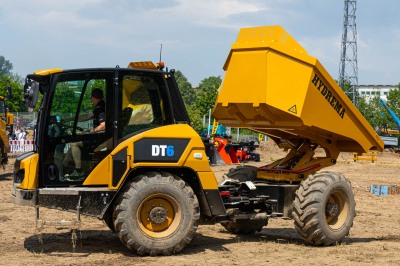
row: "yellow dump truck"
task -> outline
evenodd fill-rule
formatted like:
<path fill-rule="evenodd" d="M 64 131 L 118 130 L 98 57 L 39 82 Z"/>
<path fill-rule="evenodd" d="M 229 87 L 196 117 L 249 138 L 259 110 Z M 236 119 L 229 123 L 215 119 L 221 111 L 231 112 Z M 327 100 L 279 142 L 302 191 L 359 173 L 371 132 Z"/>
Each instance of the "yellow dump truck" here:
<path fill-rule="evenodd" d="M 0 96 L 0 157 L 0 165 L 4 168 L 8 161 L 8 153 L 10 153 L 10 148 L 8 136 L 7 131 L 7 129 L 11 131 L 12 133 L 13 127 L 13 123 L 14 115 L 8 112 L 5 102 L 5 98 L 2 96 Z M 10 89 L 9 91 L 9 95 L 11 93 Z"/>
<path fill-rule="evenodd" d="M 224 67 L 226 74 L 213 113 L 220 123 L 228 126 L 247 127 L 269 136 L 282 148 L 289 150 L 286 157 L 261 168 L 243 167 L 228 172 L 229 178 L 219 185 L 207 159 L 204 145 L 199 135 L 193 130 L 174 77 L 174 70 L 164 71 L 163 67 L 149 62 L 130 63 L 128 68 L 60 69 L 41 70 L 27 76 L 25 90 L 27 107 L 36 106 L 38 92 L 43 94 L 35 139 L 36 150 L 16 157 L 12 194 L 12 199 L 16 204 L 36 206 L 37 225 L 47 224 L 40 218 L 39 207 L 45 207 L 77 212 L 77 219 L 69 224 L 79 223 L 81 214 L 93 216 L 103 220 L 127 248 L 140 254 L 167 255 L 178 252 L 190 243 L 199 224 L 221 223 L 229 232 L 237 234 L 258 232 L 274 217 L 294 218 L 296 228 L 305 242 L 314 245 L 331 245 L 341 241 L 349 232 L 355 213 L 355 202 L 350 182 L 342 174 L 318 170 L 336 163 L 339 151 L 364 152 L 371 149 L 382 150 L 383 142 L 316 59 L 308 55 L 303 48 L 279 26 L 242 29 L 232 48 Z M 105 131 L 93 131 L 96 121 L 82 122 L 80 117 L 87 114 L 87 107 L 94 89 L 102 89 L 106 108 L 102 114 L 106 127 Z M 79 153 L 81 170 L 76 166 L 76 143 L 84 144 Z M 313 154 L 317 147 L 325 149 L 325 156 L 318 157 Z"/>

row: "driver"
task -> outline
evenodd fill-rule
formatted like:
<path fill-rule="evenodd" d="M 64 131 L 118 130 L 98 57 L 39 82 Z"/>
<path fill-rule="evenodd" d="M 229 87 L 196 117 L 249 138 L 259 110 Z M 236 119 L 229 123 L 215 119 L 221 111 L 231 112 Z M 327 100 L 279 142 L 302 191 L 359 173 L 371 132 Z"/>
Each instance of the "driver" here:
<path fill-rule="evenodd" d="M 93 129 L 89 132 L 97 132 L 105 130 L 105 122 L 106 118 L 105 109 L 104 95 L 102 89 L 96 88 L 91 91 L 91 100 L 94 106 L 92 114 L 81 116 L 78 119 L 78 121 L 84 121 L 88 120 L 93 119 Z M 94 141 L 80 141 L 78 142 L 71 143 L 71 153 L 75 166 L 75 170 L 69 175 L 65 175 L 72 179 L 79 179 L 84 178 L 85 174 L 82 170 L 82 164 L 81 160 L 82 148 L 92 146 L 97 143 Z"/>

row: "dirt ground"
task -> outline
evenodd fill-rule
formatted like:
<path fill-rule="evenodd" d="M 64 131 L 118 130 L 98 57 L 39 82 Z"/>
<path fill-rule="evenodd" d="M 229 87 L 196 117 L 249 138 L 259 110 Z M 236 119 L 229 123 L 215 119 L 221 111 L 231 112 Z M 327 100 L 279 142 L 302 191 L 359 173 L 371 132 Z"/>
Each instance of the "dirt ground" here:
<path fill-rule="evenodd" d="M 344 174 L 352 183 L 356 199 L 356 217 L 349 236 L 339 245 L 328 247 L 316 247 L 308 246 L 298 237 L 291 220 L 271 219 L 268 226 L 259 233 L 247 236 L 238 236 L 227 233 L 221 225 L 200 225 L 192 242 L 179 254 L 166 257 L 142 257 L 128 251 L 114 234 L 99 219 L 88 217 L 82 217 L 83 223 L 78 231 L 74 249 L 70 228 L 50 226 L 41 231 L 41 242 L 35 228 L 35 211 L 33 207 L 23 207 L 12 204 L 10 200 L 10 192 L 12 173 L 12 162 L 5 171 L 0 172 L 0 265 L 163 265 L 264 265 L 268 263 L 277 265 L 400 265 L 400 194 L 381 196 L 370 193 L 369 189 L 370 185 L 400 185 L 400 156 L 389 151 L 378 154 L 378 161 L 373 163 L 367 161 L 353 162 L 352 154 L 341 154 L 336 165 L 325 169 Z M 259 166 L 281 157 L 283 153 L 270 143 L 266 142 L 259 149 L 263 163 L 252 163 Z M 41 208 L 41 216 L 45 219 L 65 219 L 74 218 L 74 214 Z M 233 166 L 217 166 L 212 168 L 219 179 Z"/>

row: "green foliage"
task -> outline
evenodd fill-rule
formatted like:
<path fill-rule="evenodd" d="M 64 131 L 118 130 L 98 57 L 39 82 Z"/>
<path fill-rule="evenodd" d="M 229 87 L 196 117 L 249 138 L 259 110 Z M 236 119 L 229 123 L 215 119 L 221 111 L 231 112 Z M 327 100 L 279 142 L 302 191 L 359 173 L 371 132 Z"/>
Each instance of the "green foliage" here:
<path fill-rule="evenodd" d="M 352 86 L 350 81 L 346 79 L 340 81 L 339 82 L 337 81 L 338 84 L 342 89 L 351 101 L 353 101 L 353 86 Z M 356 105 L 358 105 L 358 103 L 353 103 Z"/>
<path fill-rule="evenodd" d="M 368 103 L 364 97 L 359 97 L 358 108 L 360 111 L 371 125 L 374 128 L 378 131 L 385 129 L 398 129 L 398 127 L 393 119 L 384 106 L 382 106 L 379 100 L 381 95 L 376 95 Z M 399 117 L 400 115 L 400 88 L 395 88 L 397 89 L 390 90 L 386 101 L 388 107 Z"/>
<path fill-rule="evenodd" d="M 358 108 L 359 110 L 374 129 L 378 131 L 382 128 L 385 120 L 385 113 L 380 104 L 379 99 L 379 95 L 377 95 L 368 102 L 367 101 L 365 97 L 366 96 L 360 97 L 359 96 L 358 103 Z"/>
<path fill-rule="evenodd" d="M 202 121 L 202 115 L 199 110 L 194 107 L 196 106 L 187 106 L 187 110 L 191 121 L 191 125 L 194 129 L 196 132 L 200 132 L 203 128 Z"/>
<path fill-rule="evenodd" d="M 61 114 L 71 113 L 75 113 L 76 111 L 77 106 L 76 105 L 78 101 L 80 96 L 79 95 L 75 93 L 75 91 L 70 89 L 68 83 L 59 83 L 55 93 L 53 102 L 52 106 L 52 110 L 56 110 Z M 55 115 L 57 114 L 52 114 Z"/>
<path fill-rule="evenodd" d="M 253 136 L 257 138 L 259 133 L 250 129 L 244 128 L 232 128 L 231 131 L 231 135 L 234 136 L 237 134 L 237 133 L 239 129 L 240 134 L 243 135 L 249 136 Z"/>
<path fill-rule="evenodd" d="M 5 96 L 7 98 L 6 102 L 7 108 L 8 106 L 9 111 L 14 112 L 25 111 L 26 109 L 23 102 L 23 84 L 22 86 L 23 81 L 21 77 L 17 75 L 13 74 L 7 74 L 9 75 L 4 75 L 0 77 L 0 94 L 1 96 Z M 11 98 L 8 98 L 8 87 L 11 87 L 12 91 L 12 95 Z"/>
<path fill-rule="evenodd" d="M 186 106 L 190 106 L 194 103 L 196 99 L 196 95 L 194 90 L 191 84 L 187 79 L 182 73 L 182 72 L 178 70 L 178 71 L 175 72 L 175 76 L 178 87 L 182 96 L 184 102 Z"/>
<path fill-rule="evenodd" d="M 390 90 L 388 95 L 387 96 L 387 105 L 400 119 L 400 83 L 396 89 L 394 89 Z M 391 129 L 398 129 L 398 127 L 393 118 L 385 111 L 386 116 L 387 120 L 387 127 Z"/>
<path fill-rule="evenodd" d="M 192 85 L 188 82 L 185 76 L 180 71 L 176 71 L 175 76 L 177 83 L 186 107 L 193 127 L 199 133 L 203 128 L 202 121 L 202 117 L 209 114 L 209 110 L 213 108 L 216 98 L 218 94 L 218 89 L 221 83 L 221 78 L 212 76 L 208 78 L 203 79 L 200 83 L 197 92 L 193 89 Z"/>
<path fill-rule="evenodd" d="M 104 96 L 105 94 L 106 83 L 105 80 L 101 79 L 97 79 L 93 81 L 93 85 L 89 87 L 90 91 L 91 91 L 96 88 L 98 88 L 102 90 L 103 90 Z"/>
<path fill-rule="evenodd" d="M 4 58 L 6 57 L 0 55 L 0 95 L 6 97 L 6 104 L 8 108 L 11 112 L 25 111 L 26 109 L 22 101 L 23 97 L 23 79 L 17 74 L 13 74 L 11 71 L 13 67 L 12 63 Z M 12 91 L 11 97 L 8 97 L 8 87 L 11 87 Z"/>
<path fill-rule="evenodd" d="M 200 114 L 202 115 L 206 115 L 208 114 L 210 109 L 213 109 L 218 93 L 218 90 L 220 86 L 222 81 L 220 77 L 211 76 L 211 77 L 203 79 L 200 83 L 199 86 L 196 96 L 195 106 L 197 110 L 199 110 Z"/>
<path fill-rule="evenodd" d="M 52 105 L 52 110 L 58 114 L 76 113 L 77 106 L 81 96 L 80 92 L 81 92 L 83 87 L 85 83 L 83 80 L 73 84 L 75 88 L 71 88 L 71 83 L 67 82 L 63 83 L 58 83 L 55 93 L 54 98 L 55 98 Z M 103 90 L 104 93 L 105 89 L 105 80 L 95 80 L 89 83 L 82 100 L 82 107 L 80 111 L 80 114 L 90 113 L 93 108 L 93 105 L 90 98 L 91 92 L 94 88 L 98 88 Z M 56 113 L 52 114 L 56 116 Z"/>
<path fill-rule="evenodd" d="M 6 60 L 4 56 L 0 56 L 0 77 L 6 76 L 10 74 L 13 67 L 12 63 L 10 61 Z"/>
<path fill-rule="evenodd" d="M 194 89 L 193 89 L 191 84 L 183 74 L 183 73 L 179 70 L 175 72 L 175 78 L 180 92 L 187 110 L 191 123 L 192 127 L 197 131 L 200 128 L 201 131 L 201 116 L 200 114 L 193 105 L 196 99 L 196 95 Z M 200 122 L 200 127 L 199 125 Z"/>

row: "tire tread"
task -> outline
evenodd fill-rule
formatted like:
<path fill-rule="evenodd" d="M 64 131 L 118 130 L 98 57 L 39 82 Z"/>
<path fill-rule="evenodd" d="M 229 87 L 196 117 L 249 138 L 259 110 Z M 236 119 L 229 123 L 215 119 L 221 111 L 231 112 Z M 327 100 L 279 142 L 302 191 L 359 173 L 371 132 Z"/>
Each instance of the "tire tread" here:
<path fill-rule="evenodd" d="M 344 236 L 338 235 L 338 237 L 342 239 L 346 235 L 347 235 L 352 225 L 355 214 L 355 209 L 354 196 L 351 190 L 351 183 L 342 174 L 327 171 L 323 171 L 313 175 L 311 175 L 301 183 L 299 188 L 295 194 L 295 199 L 293 205 L 293 216 L 295 228 L 303 240 L 310 244 L 318 246 L 325 246 L 332 245 L 338 241 L 335 239 L 329 238 L 321 225 L 324 221 L 319 220 L 318 215 L 323 199 L 326 190 L 339 183 L 344 183 L 350 189 L 349 202 L 350 207 L 345 226 L 349 228 Z"/>
<path fill-rule="evenodd" d="M 191 188 L 181 179 L 166 172 L 149 172 L 144 175 L 140 175 L 133 181 L 127 184 L 119 198 L 117 200 L 113 215 L 115 229 L 122 243 L 129 249 L 140 255 L 144 255 L 148 254 L 152 256 L 161 255 L 170 255 L 180 251 L 189 243 L 190 243 L 197 229 L 198 220 L 200 219 L 200 212 L 199 203 L 196 196 Z M 191 224 L 190 228 L 185 235 L 181 238 L 179 242 L 169 247 L 162 248 L 158 247 L 146 247 L 135 240 L 135 236 L 129 228 L 128 223 L 129 217 L 130 217 L 128 205 L 138 192 L 144 188 L 150 186 L 157 186 L 157 184 L 168 184 L 184 192 L 190 204 L 191 213 Z"/>

